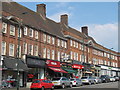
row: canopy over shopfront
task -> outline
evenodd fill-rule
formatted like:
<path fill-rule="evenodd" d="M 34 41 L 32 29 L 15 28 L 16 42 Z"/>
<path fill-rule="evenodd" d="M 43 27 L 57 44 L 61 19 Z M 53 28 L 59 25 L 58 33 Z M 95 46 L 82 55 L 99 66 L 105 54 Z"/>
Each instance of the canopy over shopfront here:
<path fill-rule="evenodd" d="M 24 60 L 18 59 L 5 58 L 3 61 L 3 64 L 4 68 L 15 70 L 17 70 L 17 66 L 18 64 L 18 68 L 20 71 L 24 71 L 28 70 L 28 69 L 27 65 L 22 61 Z"/>
<path fill-rule="evenodd" d="M 82 65 L 78 64 L 74 64 L 73 63 L 72 68 L 79 69 L 83 69 L 85 67 Z"/>
<path fill-rule="evenodd" d="M 68 73 L 60 68 L 49 67 L 49 69 L 50 69 L 56 72 L 66 73 Z"/>

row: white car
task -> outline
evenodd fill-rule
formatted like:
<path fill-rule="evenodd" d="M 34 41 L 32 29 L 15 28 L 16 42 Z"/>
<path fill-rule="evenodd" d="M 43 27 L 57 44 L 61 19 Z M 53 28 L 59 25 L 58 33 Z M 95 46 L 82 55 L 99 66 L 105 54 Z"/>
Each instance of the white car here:
<path fill-rule="evenodd" d="M 61 86 L 63 88 L 68 87 L 72 88 L 72 84 L 68 78 L 64 77 L 56 77 L 52 79 L 52 83 L 53 83 L 55 87 Z"/>
<path fill-rule="evenodd" d="M 85 76 L 86 77 L 82 77 L 81 80 L 83 84 L 87 84 L 92 85 L 90 84 L 95 84 L 95 81 L 93 77 Z"/>
<path fill-rule="evenodd" d="M 115 78 L 114 77 L 110 77 L 110 80 L 111 82 L 115 82 Z"/>
<path fill-rule="evenodd" d="M 79 79 L 75 78 L 71 78 L 70 81 L 71 82 L 73 86 L 82 86 L 82 81 Z"/>

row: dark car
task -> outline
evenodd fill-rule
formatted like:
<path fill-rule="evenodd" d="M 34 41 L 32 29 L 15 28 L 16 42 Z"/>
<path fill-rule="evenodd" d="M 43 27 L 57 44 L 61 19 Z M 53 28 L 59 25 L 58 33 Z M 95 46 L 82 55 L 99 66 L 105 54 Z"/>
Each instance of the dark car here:
<path fill-rule="evenodd" d="M 114 76 L 115 80 L 115 81 L 119 81 L 119 77 L 118 76 Z"/>
<path fill-rule="evenodd" d="M 106 82 L 104 83 L 110 82 L 110 77 L 107 75 L 101 75 L 100 80 L 101 78 L 102 83 L 103 83 Z"/>
<path fill-rule="evenodd" d="M 30 90 L 32 90 L 36 89 L 34 90 L 38 89 L 45 90 L 45 89 L 49 89 L 53 90 L 54 88 L 54 84 L 50 81 L 46 79 L 35 79 L 32 83 L 30 87 Z"/>

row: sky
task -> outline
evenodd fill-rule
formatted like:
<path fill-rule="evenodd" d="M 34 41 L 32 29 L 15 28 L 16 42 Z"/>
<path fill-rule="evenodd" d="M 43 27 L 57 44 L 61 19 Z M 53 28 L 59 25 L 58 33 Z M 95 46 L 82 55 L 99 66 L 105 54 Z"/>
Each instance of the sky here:
<path fill-rule="evenodd" d="M 40 4 L 42 3 L 46 4 L 46 12 L 47 17 L 57 22 L 60 22 L 60 15 L 64 14 L 68 14 L 69 18 L 68 19 L 69 26 L 74 28 L 80 31 L 82 26 L 88 26 L 88 30 L 89 36 L 93 37 L 97 43 L 98 43 L 109 49 L 114 48 L 113 50 L 116 51 L 118 51 L 118 3 L 116 2 L 17 2 L 20 4 L 34 11 L 36 11 L 36 4 Z"/>

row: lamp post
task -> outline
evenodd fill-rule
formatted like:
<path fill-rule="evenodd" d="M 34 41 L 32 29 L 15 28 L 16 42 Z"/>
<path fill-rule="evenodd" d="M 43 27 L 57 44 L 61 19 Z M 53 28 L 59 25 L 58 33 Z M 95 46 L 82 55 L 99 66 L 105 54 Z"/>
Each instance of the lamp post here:
<path fill-rule="evenodd" d="M 17 55 L 17 59 L 18 59 L 16 64 L 17 70 L 17 90 L 19 90 L 19 80 L 20 82 L 19 74 L 20 76 L 19 68 L 19 64 L 20 56 L 19 58 L 20 54 L 19 52 L 20 48 L 20 31 L 22 24 L 22 20 L 19 20 L 15 17 L 13 16 L 9 16 L 8 15 L 7 20 L 15 20 L 17 22 L 18 26 L 18 42 Z M 26 12 L 25 12 L 21 14 L 26 14 Z"/>
<path fill-rule="evenodd" d="M 110 51 L 110 66 L 112 66 L 112 61 L 111 54 L 111 50 L 114 48 L 111 48 Z M 112 77 L 112 69 L 110 73 L 111 75 Z M 111 68 L 110 67 L 110 69 L 111 69 Z"/>

